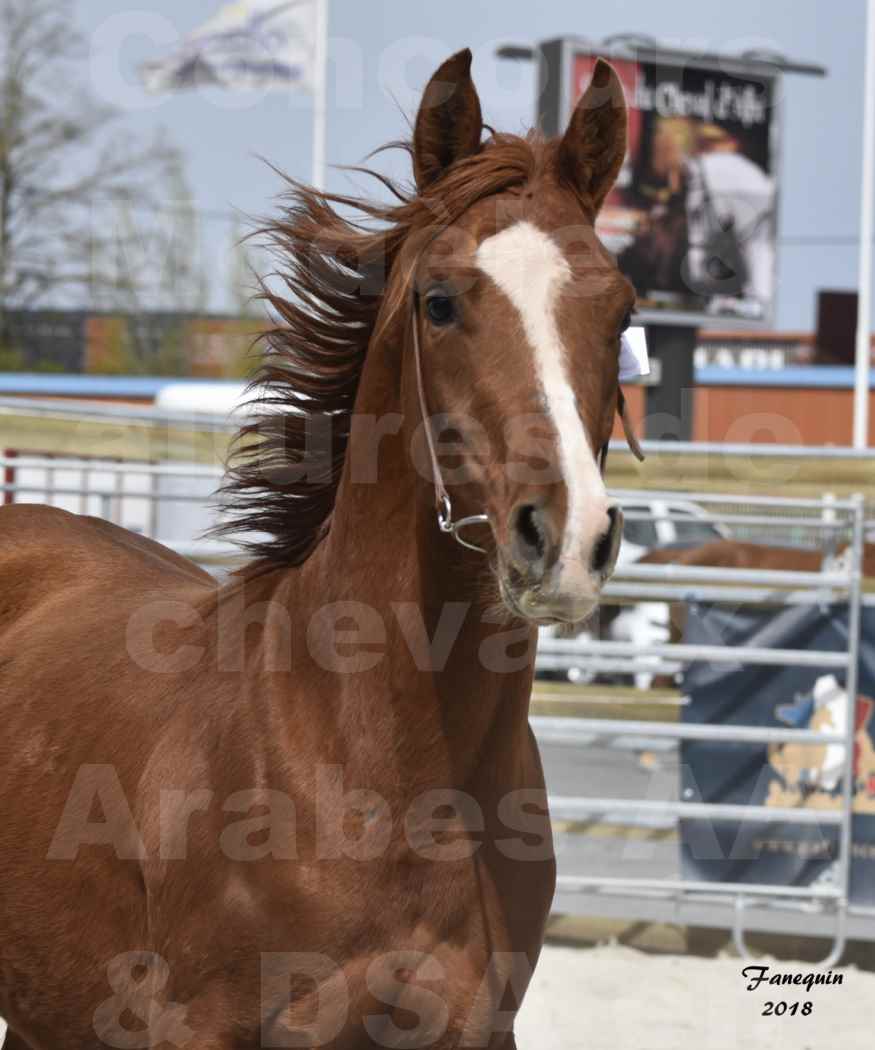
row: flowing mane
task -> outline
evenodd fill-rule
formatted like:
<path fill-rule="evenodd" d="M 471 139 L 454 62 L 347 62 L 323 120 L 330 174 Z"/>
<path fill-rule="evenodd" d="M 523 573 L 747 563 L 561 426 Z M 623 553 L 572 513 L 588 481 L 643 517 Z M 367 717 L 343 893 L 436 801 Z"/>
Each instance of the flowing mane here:
<path fill-rule="evenodd" d="M 540 171 L 551 154 L 551 145 L 532 132 L 526 137 L 492 133 L 475 155 L 458 161 L 424 195 L 403 188 L 379 173 L 366 168 L 350 169 L 376 178 L 398 201 L 385 204 L 349 196 L 320 192 L 290 179 L 279 217 L 257 231 L 278 263 L 278 277 L 288 293 L 286 297 L 262 284 L 262 294 L 278 321 L 262 335 L 261 363 L 250 385 L 256 414 L 236 435 L 222 497 L 230 518 L 216 528 L 215 534 L 241 536 L 238 541 L 254 555 L 272 564 L 293 565 L 303 562 L 328 531 L 344 460 L 357 390 L 369 344 L 405 306 L 414 257 L 407 267 L 396 265 L 406 243 L 450 223 L 477 200 L 529 182 Z M 346 208 L 353 214 L 344 218 L 337 209 Z M 393 144 L 410 152 L 409 143 Z"/>

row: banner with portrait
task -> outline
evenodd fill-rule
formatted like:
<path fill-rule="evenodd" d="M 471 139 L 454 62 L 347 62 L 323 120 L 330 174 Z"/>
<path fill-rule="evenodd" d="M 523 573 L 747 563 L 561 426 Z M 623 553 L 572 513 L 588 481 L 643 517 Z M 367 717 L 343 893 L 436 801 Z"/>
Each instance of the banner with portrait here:
<path fill-rule="evenodd" d="M 853 790 L 851 900 L 859 904 L 875 905 L 875 609 L 863 609 L 857 692 L 854 704 L 848 704 L 844 673 L 833 669 L 694 663 L 686 671 L 683 689 L 689 700 L 682 718 L 688 722 L 806 729 L 843 735 L 853 718 Z M 767 745 L 686 741 L 681 746 L 680 799 L 801 810 L 835 814 L 841 808 L 844 773 L 844 748 L 837 744 L 784 743 Z M 689 879 L 789 885 L 833 884 L 837 878 L 838 826 L 822 823 L 811 824 L 689 820 L 680 823 L 682 871 Z M 699 606 L 691 609 L 684 640 L 689 643 L 845 652 L 848 644 L 848 607 L 791 606 L 778 613 L 727 611 L 718 607 Z"/>
<path fill-rule="evenodd" d="M 772 318 L 775 290 L 777 187 L 776 78 L 763 66 L 754 69 L 731 59 L 718 63 L 676 53 L 641 52 L 636 58 L 607 54 L 624 87 L 629 113 L 629 144 L 623 169 L 598 218 L 597 231 L 637 289 L 639 314 L 647 321 L 699 324 L 705 322 L 768 324 Z M 561 129 L 588 84 L 598 54 L 565 39 L 541 47 L 542 79 L 547 85 L 541 111 L 542 127 L 551 132 Z M 551 95 L 550 78 L 559 83 Z"/>

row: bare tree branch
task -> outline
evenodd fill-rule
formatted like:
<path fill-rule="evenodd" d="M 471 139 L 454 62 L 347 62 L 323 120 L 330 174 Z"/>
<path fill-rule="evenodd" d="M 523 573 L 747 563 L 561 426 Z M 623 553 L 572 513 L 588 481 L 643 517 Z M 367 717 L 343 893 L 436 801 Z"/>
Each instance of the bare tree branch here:
<path fill-rule="evenodd" d="M 192 261 L 191 246 L 198 242 L 197 220 L 179 152 L 162 137 L 144 144 L 119 131 L 119 115 L 80 89 L 57 90 L 59 85 L 81 85 L 87 53 L 82 39 L 72 29 L 71 0 L 0 0 L 0 343 L 5 335 L 5 309 L 74 299 L 78 305 L 144 309 L 172 302 L 193 310 L 203 306 L 206 294 L 204 277 Z M 187 256 L 177 243 L 177 233 L 189 240 Z M 168 219 L 168 206 L 176 209 Z"/>

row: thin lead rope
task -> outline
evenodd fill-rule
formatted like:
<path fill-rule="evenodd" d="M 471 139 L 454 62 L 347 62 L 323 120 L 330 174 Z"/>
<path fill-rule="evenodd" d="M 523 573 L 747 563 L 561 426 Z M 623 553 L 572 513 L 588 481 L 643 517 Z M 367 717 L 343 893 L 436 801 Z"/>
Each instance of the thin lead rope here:
<path fill-rule="evenodd" d="M 418 319 L 417 296 L 414 290 L 412 298 L 411 320 L 415 369 L 420 412 L 423 423 L 431 466 L 435 495 L 435 505 L 437 512 L 439 526 L 443 532 L 452 532 L 452 505 L 447 491 L 443 482 L 432 431 L 424 387 L 421 352 L 418 328 Z"/>
<path fill-rule="evenodd" d="M 472 525 L 489 523 L 488 515 L 482 514 L 465 517 L 453 522 L 451 500 L 444 484 L 435 446 L 424 386 L 418 319 L 418 296 L 414 285 L 411 292 L 411 320 L 417 387 L 421 418 L 423 422 L 432 471 L 438 524 L 441 531 L 452 536 L 462 546 L 486 554 L 486 549 L 462 539 L 459 529 Z M 448 219 L 434 231 L 420 250 L 417 261 L 429 244 L 463 215 L 475 204 L 491 195 L 485 192 L 472 201 L 458 214 Z M 411 273 L 416 271 L 415 265 Z"/>
<path fill-rule="evenodd" d="M 431 465 L 435 494 L 435 504 L 439 529 L 444 533 L 451 535 L 460 545 L 484 554 L 488 553 L 485 549 L 464 539 L 460 533 L 461 529 L 474 525 L 484 525 L 489 523 L 488 515 L 481 514 L 464 517 L 454 522 L 453 517 L 451 500 L 444 483 L 437 455 L 424 386 L 421 351 L 418 328 L 418 318 L 417 297 L 414 290 L 411 299 L 411 318 L 414 360 L 419 404 Z"/>

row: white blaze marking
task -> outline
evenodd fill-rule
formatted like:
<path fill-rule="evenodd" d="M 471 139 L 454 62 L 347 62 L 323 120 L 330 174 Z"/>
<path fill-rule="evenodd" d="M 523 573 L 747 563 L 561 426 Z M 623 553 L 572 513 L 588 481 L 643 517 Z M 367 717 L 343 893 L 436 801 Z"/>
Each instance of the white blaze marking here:
<path fill-rule="evenodd" d="M 522 221 L 481 242 L 476 254 L 476 263 L 495 283 L 518 311 L 526 337 L 534 352 L 535 370 L 547 409 L 558 435 L 560 460 L 568 494 L 568 510 L 561 552 L 562 574 L 580 575 L 576 586 L 584 585 L 589 575 L 589 559 L 594 544 L 607 526 L 607 495 L 579 411 L 566 366 L 566 354 L 556 320 L 556 308 L 561 290 L 571 277 L 571 270 L 559 247 L 552 238 L 529 222 Z"/>

